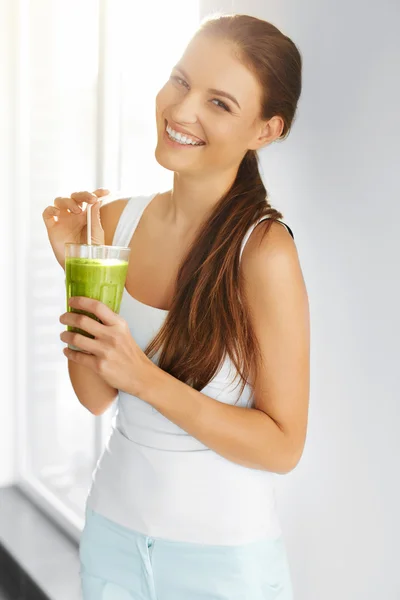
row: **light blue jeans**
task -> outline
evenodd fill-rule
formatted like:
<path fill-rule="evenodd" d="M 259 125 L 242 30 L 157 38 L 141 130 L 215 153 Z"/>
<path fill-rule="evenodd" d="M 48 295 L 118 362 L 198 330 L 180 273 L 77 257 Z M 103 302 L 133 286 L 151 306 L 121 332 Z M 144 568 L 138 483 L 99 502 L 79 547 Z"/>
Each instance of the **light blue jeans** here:
<path fill-rule="evenodd" d="M 86 507 L 86 520 L 80 543 L 81 580 L 83 600 L 293 600 L 291 578 L 283 538 L 270 539 L 239 546 L 218 546 L 178 542 L 155 538 L 151 538 L 115 523 Z"/>

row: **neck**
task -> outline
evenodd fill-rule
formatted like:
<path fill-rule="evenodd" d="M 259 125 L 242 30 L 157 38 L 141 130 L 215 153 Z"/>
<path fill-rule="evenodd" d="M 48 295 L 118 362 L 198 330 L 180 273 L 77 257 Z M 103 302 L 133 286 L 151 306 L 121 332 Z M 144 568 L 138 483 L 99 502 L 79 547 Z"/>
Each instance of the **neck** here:
<path fill-rule="evenodd" d="M 197 229 L 219 201 L 224 194 L 228 191 L 233 183 L 236 176 L 237 168 L 225 173 L 222 177 L 220 172 L 217 177 L 205 176 L 197 178 L 174 173 L 173 187 L 169 195 L 164 219 L 179 232 L 183 233 L 192 231 Z"/>

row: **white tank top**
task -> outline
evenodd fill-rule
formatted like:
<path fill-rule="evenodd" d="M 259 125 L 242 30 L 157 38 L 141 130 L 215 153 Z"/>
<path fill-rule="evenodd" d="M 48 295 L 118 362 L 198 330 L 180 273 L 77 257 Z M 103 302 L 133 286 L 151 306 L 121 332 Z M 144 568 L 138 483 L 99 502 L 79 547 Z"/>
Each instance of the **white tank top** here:
<path fill-rule="evenodd" d="M 276 473 L 248 468 L 230 461 L 219 455 L 169 420 L 150 405 L 139 398 L 120 391 L 117 403 L 117 410 L 112 422 L 110 435 L 92 476 L 92 483 L 87 502 L 89 507 L 115 522 L 151 537 L 177 541 L 219 545 L 239 545 L 263 538 L 280 536 L 281 531 L 276 510 L 274 484 Z M 133 337 L 143 351 L 163 324 L 168 311 L 152 307 L 133 298 L 125 288 L 119 313 L 127 322 Z M 252 391 L 248 382 L 239 398 L 238 374 L 228 357 L 216 375 L 200 392 L 221 402 L 243 406 L 252 406 Z M 146 207 L 155 195 L 130 198 L 123 210 L 114 235 L 113 245 L 127 246 Z M 240 255 L 251 233 L 261 219 L 249 228 L 243 240 Z M 152 360 L 157 364 L 157 354 Z M 292 235 L 290 228 L 283 223 Z"/>

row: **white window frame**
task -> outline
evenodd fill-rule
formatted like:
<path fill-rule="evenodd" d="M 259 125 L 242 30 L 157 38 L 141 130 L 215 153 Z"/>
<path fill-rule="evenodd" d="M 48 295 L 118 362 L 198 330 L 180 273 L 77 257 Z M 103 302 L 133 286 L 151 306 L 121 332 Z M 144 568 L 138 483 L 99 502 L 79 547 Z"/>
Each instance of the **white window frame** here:
<path fill-rule="evenodd" d="M 15 279 L 14 294 L 17 314 L 14 363 L 15 367 L 14 375 L 16 396 L 16 455 L 17 485 L 25 494 L 72 538 L 78 542 L 84 523 L 78 515 L 44 485 L 28 468 L 26 458 L 26 443 L 28 432 L 26 420 L 27 382 L 26 354 L 17 350 L 26 346 L 26 279 L 23 275 Z M 29 202 L 29 173 L 30 157 L 28 152 L 30 135 L 29 126 L 29 12 L 30 0 L 18 0 L 16 9 L 15 62 L 15 140 L 14 183 L 15 211 L 18 216 L 15 228 L 15 263 L 23 266 L 28 252 Z M 119 119 L 120 93 L 120 86 L 114 75 L 111 67 L 113 54 L 115 50 L 110 42 L 110 22 L 108 18 L 109 0 L 99 0 L 99 73 L 97 103 L 97 132 L 96 187 L 103 187 L 106 181 L 108 186 L 119 189 L 121 156 Z M 95 429 L 95 457 L 100 455 L 108 432 L 111 409 L 105 416 L 93 417 Z"/>

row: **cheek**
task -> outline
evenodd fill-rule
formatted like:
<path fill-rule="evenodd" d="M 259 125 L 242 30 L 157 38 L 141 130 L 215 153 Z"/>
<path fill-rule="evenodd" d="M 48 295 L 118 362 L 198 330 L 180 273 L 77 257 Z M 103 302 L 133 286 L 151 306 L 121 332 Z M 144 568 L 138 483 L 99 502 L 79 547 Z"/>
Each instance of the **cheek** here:
<path fill-rule="evenodd" d="M 168 83 L 157 93 L 156 99 L 156 108 L 158 113 L 162 116 L 162 114 L 166 109 L 172 105 L 177 102 L 177 94 L 175 89 Z"/>
<path fill-rule="evenodd" d="M 236 122 L 233 122 L 234 119 L 228 118 L 214 120 L 213 126 L 208 129 L 210 132 L 210 138 L 222 145 L 229 146 L 232 150 L 242 146 L 245 141 L 246 137 L 244 128 Z"/>
<path fill-rule="evenodd" d="M 158 93 L 156 96 L 156 108 L 157 114 L 161 116 L 162 113 L 165 108 L 165 103 L 164 96 L 165 98 L 164 89 L 163 87 Z"/>

